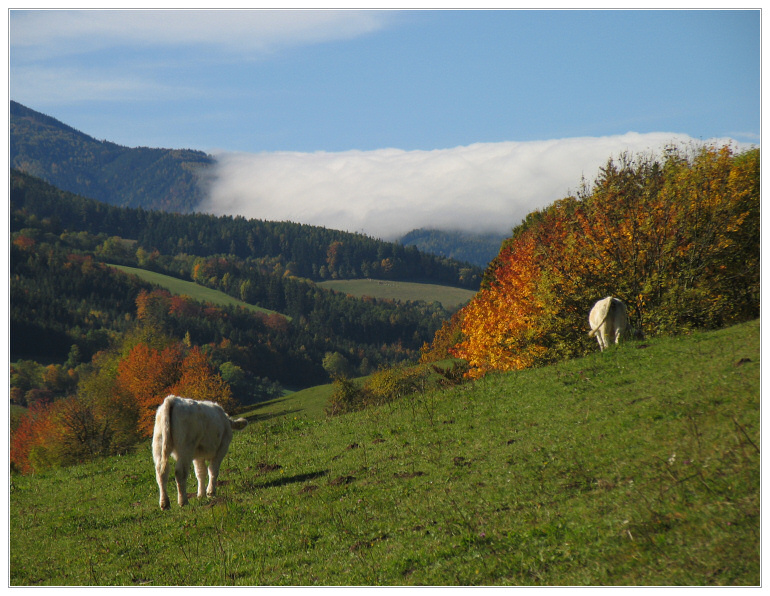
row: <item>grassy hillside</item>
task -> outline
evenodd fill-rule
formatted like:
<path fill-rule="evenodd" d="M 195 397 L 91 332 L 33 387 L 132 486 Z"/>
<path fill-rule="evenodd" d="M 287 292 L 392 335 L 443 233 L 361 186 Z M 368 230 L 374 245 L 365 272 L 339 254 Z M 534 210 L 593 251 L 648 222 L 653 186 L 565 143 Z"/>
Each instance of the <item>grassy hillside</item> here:
<path fill-rule="evenodd" d="M 326 417 L 325 408 L 334 389 L 334 385 L 330 383 L 304 389 L 295 392 L 286 391 L 284 395 L 276 399 L 260 403 L 257 410 L 252 409 L 245 414 L 252 420 L 257 421 L 280 417 L 293 417 L 298 416 L 305 420 L 312 421 L 322 420 Z"/>
<path fill-rule="evenodd" d="M 29 477 L 12 476 L 10 492 L 10 584 L 236 585 L 758 585 L 760 580 L 759 321 L 719 331 L 624 344 L 600 354 L 518 373 L 489 375 L 478 382 L 399 401 L 384 407 L 331 419 L 317 419 L 302 412 L 301 402 L 286 398 L 277 416 L 267 417 L 263 407 L 248 414 L 253 424 L 236 436 L 223 466 L 219 496 L 160 512 L 148 442 L 135 454 Z"/>
<path fill-rule="evenodd" d="M 205 287 L 198 284 L 151 271 L 127 266 L 110 265 L 129 274 L 135 275 L 143 280 L 169 290 L 173 294 L 186 295 L 195 300 L 226 306 L 240 306 L 258 312 L 266 314 L 274 314 L 274 311 L 246 303 L 220 291 Z"/>
<path fill-rule="evenodd" d="M 320 282 L 319 286 L 359 297 L 366 296 L 381 299 L 386 299 L 402 301 L 411 301 L 440 302 L 444 308 L 451 309 L 461 306 L 468 302 L 477 293 L 474 291 L 455 287 L 425 283 L 390 281 L 371 279 L 351 279 Z"/>

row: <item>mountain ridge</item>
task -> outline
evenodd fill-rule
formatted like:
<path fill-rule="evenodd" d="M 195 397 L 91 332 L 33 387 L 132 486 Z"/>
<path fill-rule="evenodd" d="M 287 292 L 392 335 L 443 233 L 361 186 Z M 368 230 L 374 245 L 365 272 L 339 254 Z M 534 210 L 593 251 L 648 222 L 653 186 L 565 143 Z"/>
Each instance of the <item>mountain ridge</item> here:
<path fill-rule="evenodd" d="M 117 206 L 138 207 L 176 212 L 191 212 L 205 196 L 205 183 L 201 175 L 215 160 L 201 151 L 186 149 L 129 148 L 105 140 L 101 141 L 58 120 L 11 100 L 9 113 L 10 143 L 10 167 L 42 179 L 61 189 Z"/>

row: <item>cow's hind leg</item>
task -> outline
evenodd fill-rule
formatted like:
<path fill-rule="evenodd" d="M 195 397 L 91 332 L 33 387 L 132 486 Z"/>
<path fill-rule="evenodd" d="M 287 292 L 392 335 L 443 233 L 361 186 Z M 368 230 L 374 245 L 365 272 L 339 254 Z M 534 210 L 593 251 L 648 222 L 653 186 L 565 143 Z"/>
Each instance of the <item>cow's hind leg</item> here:
<path fill-rule="evenodd" d="M 204 490 L 206 480 L 207 470 L 206 464 L 204 459 L 195 459 L 194 462 L 195 472 L 197 479 L 198 484 L 197 491 L 197 497 L 202 499 L 205 495 Z"/>
<path fill-rule="evenodd" d="M 209 479 L 209 484 L 207 490 L 207 496 L 214 496 L 216 493 L 217 481 L 221 463 L 228 451 L 230 440 L 223 440 L 223 441 L 216 453 L 211 459 L 208 467 Z"/>
<path fill-rule="evenodd" d="M 216 457 L 209 463 L 208 470 L 209 481 L 207 489 L 207 495 L 212 498 L 216 493 L 216 489 L 220 465 L 223 458 L 221 457 Z"/>
<path fill-rule="evenodd" d="M 155 466 L 156 470 L 156 478 L 159 489 L 159 502 L 161 510 L 166 510 L 170 508 L 169 498 L 167 492 L 167 486 L 169 473 L 168 462 L 158 461 Z"/>
<path fill-rule="evenodd" d="M 175 472 L 178 495 L 178 502 L 179 506 L 183 506 L 187 504 L 188 500 L 186 491 L 187 487 L 187 480 L 189 473 L 190 461 L 182 458 L 176 462 Z"/>
<path fill-rule="evenodd" d="M 605 327 L 601 327 L 596 335 L 600 347 L 600 351 L 604 351 L 607 346 L 607 339 L 605 335 Z"/>

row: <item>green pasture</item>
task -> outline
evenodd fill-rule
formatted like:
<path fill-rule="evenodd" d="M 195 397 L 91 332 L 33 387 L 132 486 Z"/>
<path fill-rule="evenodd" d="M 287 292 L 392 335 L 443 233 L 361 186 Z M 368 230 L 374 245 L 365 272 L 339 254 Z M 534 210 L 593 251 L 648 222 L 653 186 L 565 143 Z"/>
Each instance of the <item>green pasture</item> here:
<path fill-rule="evenodd" d="M 322 287 L 358 297 L 368 296 L 373 298 L 400 301 L 424 301 L 430 303 L 439 302 L 448 310 L 455 309 L 470 301 L 476 293 L 475 291 L 437 284 L 367 279 L 352 279 L 350 280 L 336 280 L 320 282 L 318 285 Z"/>
<path fill-rule="evenodd" d="M 161 512 L 148 440 L 133 453 L 31 476 L 10 476 L 9 585 L 14 586 L 199 586 L 421 586 L 756 586 L 760 585 L 760 323 L 756 321 L 718 331 L 628 343 L 572 361 L 514 373 L 489 375 L 478 381 L 403 398 L 390 404 L 334 418 L 321 414 L 329 387 L 293 394 L 245 412 L 250 426 L 236 434 L 221 470 L 219 495 Z"/>

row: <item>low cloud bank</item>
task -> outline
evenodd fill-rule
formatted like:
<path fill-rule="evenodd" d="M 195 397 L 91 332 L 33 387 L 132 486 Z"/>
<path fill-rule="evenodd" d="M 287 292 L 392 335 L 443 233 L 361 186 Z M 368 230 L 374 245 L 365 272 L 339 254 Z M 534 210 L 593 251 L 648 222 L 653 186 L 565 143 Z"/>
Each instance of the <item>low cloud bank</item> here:
<path fill-rule="evenodd" d="M 573 138 L 545 141 L 488 143 L 430 151 L 407 151 L 392 149 L 330 153 L 219 153 L 207 200 L 200 206 L 200 210 L 219 215 L 235 215 L 264 220 L 289 221 L 366 234 L 385 239 L 394 239 L 415 228 L 507 233 L 532 211 L 546 206 L 578 188 L 583 177 L 591 183 L 607 160 L 628 150 L 631 154 L 657 152 L 669 145 L 685 146 L 701 144 L 687 135 L 668 133 L 628 134 L 618 136 Z M 711 143 L 739 145 L 728 139 L 711 139 Z"/>

